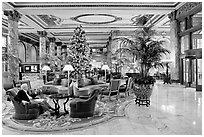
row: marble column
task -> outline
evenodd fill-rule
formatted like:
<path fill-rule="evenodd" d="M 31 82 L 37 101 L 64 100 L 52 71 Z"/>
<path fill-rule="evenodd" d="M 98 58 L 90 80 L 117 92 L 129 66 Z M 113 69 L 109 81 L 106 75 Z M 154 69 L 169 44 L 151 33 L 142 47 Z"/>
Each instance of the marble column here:
<path fill-rule="evenodd" d="M 5 11 L 4 12 L 4 16 L 5 14 L 8 18 L 8 37 L 7 52 L 9 56 L 8 61 L 8 70 L 12 79 L 15 81 L 18 81 L 19 79 L 19 65 L 18 44 L 18 21 L 20 20 L 21 16 L 21 14 L 15 10 L 7 10 Z"/>
<path fill-rule="evenodd" d="M 61 50 L 62 42 L 56 42 L 57 48 L 57 57 L 61 59 Z M 61 72 L 61 61 L 63 60 L 58 60 L 57 64 L 59 72 L 60 70 Z"/>
<path fill-rule="evenodd" d="M 40 36 L 40 38 L 39 42 L 40 40 L 39 45 L 39 53 L 40 61 L 40 65 L 41 69 L 43 64 L 44 66 L 44 63 L 46 63 L 44 59 L 42 59 L 46 57 L 46 40 L 47 32 L 45 31 L 37 31 Z"/>
<path fill-rule="evenodd" d="M 171 71 L 171 79 L 176 82 L 180 82 L 181 70 L 180 70 L 181 68 L 180 63 L 181 65 L 180 60 L 181 51 L 181 47 L 179 43 L 178 29 L 179 31 L 178 21 L 176 19 L 176 11 L 171 12 L 169 15 L 168 15 L 170 19 L 170 46 L 173 47 L 174 47 L 174 51 L 170 51 L 173 52 L 174 52 L 175 56 L 174 60 L 175 60 L 174 65 L 174 69 L 175 70 Z"/>
<path fill-rule="evenodd" d="M 53 71 L 55 71 L 56 67 L 55 69 L 55 59 L 56 61 L 55 53 L 55 49 L 56 43 L 55 45 L 56 38 L 54 37 L 50 37 L 48 38 L 50 43 L 49 46 L 49 50 L 50 62 L 50 66 Z"/>
<path fill-rule="evenodd" d="M 109 39 L 109 41 L 107 43 L 107 63 L 110 69 L 111 68 L 112 70 L 112 55 L 111 48 L 112 38 L 110 34 Z"/>
<path fill-rule="evenodd" d="M 55 56 L 55 49 L 56 43 L 55 45 L 56 38 L 54 37 L 50 37 L 48 38 L 50 43 L 49 54 L 52 58 L 53 57 Z"/>
<path fill-rule="evenodd" d="M 62 59 L 64 64 L 66 64 L 66 60 L 67 52 L 67 45 L 63 45 L 62 48 Z"/>

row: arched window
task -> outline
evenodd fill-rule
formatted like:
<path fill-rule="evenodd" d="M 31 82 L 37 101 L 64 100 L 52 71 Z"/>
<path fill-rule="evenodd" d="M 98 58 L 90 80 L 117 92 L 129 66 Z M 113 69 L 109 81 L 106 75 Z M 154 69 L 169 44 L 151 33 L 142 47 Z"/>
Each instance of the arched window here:
<path fill-rule="evenodd" d="M 36 56 L 37 52 L 36 54 L 36 48 L 33 46 L 31 46 L 31 62 L 36 62 Z"/>
<path fill-rule="evenodd" d="M 19 58 L 20 58 L 22 62 L 26 62 L 26 58 L 25 54 L 26 56 L 26 51 L 25 46 L 23 42 L 19 41 L 18 44 L 18 50 Z"/>

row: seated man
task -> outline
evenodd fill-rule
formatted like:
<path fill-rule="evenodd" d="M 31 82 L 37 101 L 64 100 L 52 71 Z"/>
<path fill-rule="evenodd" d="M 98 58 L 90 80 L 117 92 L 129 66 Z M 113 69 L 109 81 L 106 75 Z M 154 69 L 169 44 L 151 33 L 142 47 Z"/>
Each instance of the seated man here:
<path fill-rule="evenodd" d="M 46 111 L 48 111 L 52 114 L 50 115 L 54 114 L 54 110 L 56 110 L 50 106 L 45 100 L 41 102 L 33 102 L 31 101 L 33 101 L 31 96 L 29 94 L 31 93 L 28 93 L 28 88 L 27 84 L 22 84 L 21 86 L 21 90 L 19 90 L 17 94 L 14 98 L 14 100 L 20 103 L 22 102 L 23 104 L 27 103 L 31 103 L 32 102 L 32 104 L 36 103 L 39 104 L 39 107 L 41 114 L 45 112 Z"/>

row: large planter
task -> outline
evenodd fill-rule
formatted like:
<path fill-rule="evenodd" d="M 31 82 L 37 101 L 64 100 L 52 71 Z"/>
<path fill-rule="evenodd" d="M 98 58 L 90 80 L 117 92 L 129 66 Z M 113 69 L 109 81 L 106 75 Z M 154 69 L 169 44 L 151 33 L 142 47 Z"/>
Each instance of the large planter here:
<path fill-rule="evenodd" d="M 133 91 L 136 97 L 135 102 L 137 104 L 140 106 L 140 105 L 144 105 L 149 106 L 150 104 L 150 96 L 152 95 L 153 85 L 154 84 L 149 84 L 145 85 L 141 84 L 141 85 L 134 83 L 133 86 Z"/>

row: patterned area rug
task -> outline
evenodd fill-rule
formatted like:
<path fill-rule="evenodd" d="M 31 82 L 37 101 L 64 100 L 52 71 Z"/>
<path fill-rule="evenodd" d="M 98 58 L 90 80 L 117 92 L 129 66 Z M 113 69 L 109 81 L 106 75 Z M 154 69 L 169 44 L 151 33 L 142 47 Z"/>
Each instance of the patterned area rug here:
<path fill-rule="evenodd" d="M 132 95 L 127 97 L 121 97 L 118 101 L 115 99 L 113 97 L 111 101 L 108 100 L 108 98 L 103 98 L 101 101 L 97 100 L 95 110 L 94 116 L 93 117 L 83 118 L 73 118 L 69 117 L 69 114 L 62 116 L 58 118 L 56 116 L 52 116 L 48 113 L 50 112 L 44 112 L 46 113 L 40 115 L 37 119 L 31 120 L 19 120 L 13 119 L 12 115 L 14 114 L 14 111 L 12 103 L 10 102 L 11 105 L 6 105 L 5 109 L 3 109 L 2 118 L 3 126 L 7 127 L 8 128 L 20 131 L 37 132 L 39 133 L 42 132 L 46 133 L 47 132 L 65 131 L 69 131 L 77 129 L 85 128 L 105 122 L 113 118 L 117 117 L 121 117 L 125 116 L 125 107 L 132 101 L 133 101 L 134 96 Z"/>

